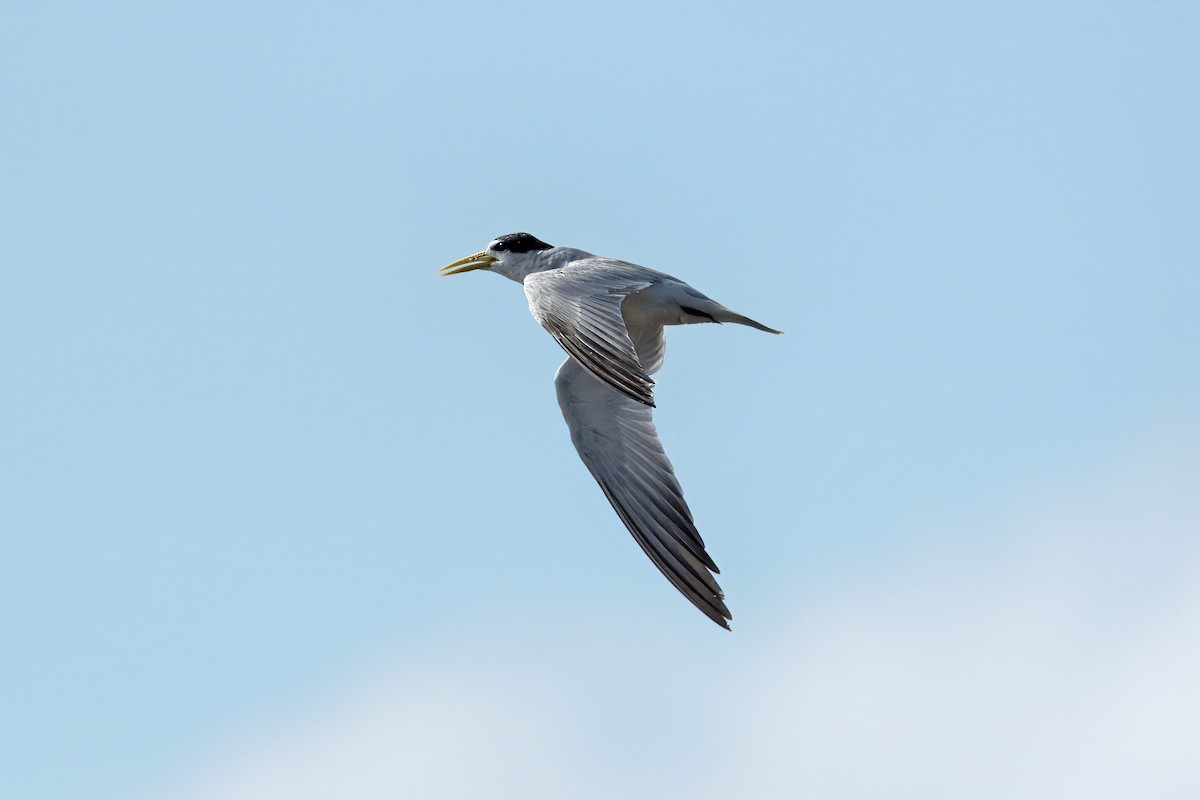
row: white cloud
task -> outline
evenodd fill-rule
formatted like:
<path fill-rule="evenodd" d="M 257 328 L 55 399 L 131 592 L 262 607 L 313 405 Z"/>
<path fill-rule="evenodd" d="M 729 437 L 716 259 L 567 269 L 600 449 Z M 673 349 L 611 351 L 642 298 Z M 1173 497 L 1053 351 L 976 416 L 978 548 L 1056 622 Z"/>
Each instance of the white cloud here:
<path fill-rule="evenodd" d="M 547 701 L 526 671 L 499 669 L 482 676 L 458 663 L 433 670 L 406 671 L 399 677 L 370 680 L 355 693 L 309 715 L 223 759 L 214 772 L 180 795 L 195 800 L 286 798 L 296 800 L 415 798 L 459 798 L 487 794 L 487 786 L 517 786 L 526 777 L 531 753 L 539 754 L 538 777 L 549 787 L 560 784 L 555 754 L 559 748 L 553 733 L 565 724 L 553 711 L 558 704 Z"/>
<path fill-rule="evenodd" d="M 928 798 L 1192 797 L 1200 795 L 1200 774 L 1195 749 L 1200 735 L 1200 588 L 1189 590 L 1114 631 L 1098 624 L 1083 596 L 1073 608 L 1063 602 L 1056 585 L 1015 591 L 1012 597 L 984 600 L 967 594 L 959 607 L 902 600 L 887 613 L 845 618 L 813 637 L 784 642 L 753 678 L 762 692 L 745 710 L 743 747 L 732 756 L 740 772 L 725 784 L 725 792 L 757 797 Z M 1200 587 L 1200 574 L 1192 569 L 1191 586 Z"/>
<path fill-rule="evenodd" d="M 621 733 L 620 725 L 598 728 L 588 669 L 602 676 L 605 667 L 586 657 L 499 664 L 464 658 L 367 682 L 356 691 L 276 735 L 266 735 L 213 766 L 205 778 L 170 796 L 194 800 L 260 800 L 264 798 L 656 797 L 853 798 L 1176 798 L 1200 796 L 1200 540 L 1200 501 L 1191 485 L 1196 463 L 1190 458 L 1161 458 L 1004 522 L 996 536 L 1010 555 L 984 563 L 979 552 L 924 553 L 924 566 L 907 565 L 883 583 L 861 586 L 796 612 L 778 639 L 735 657 L 728 682 L 716 691 L 697 678 L 648 663 L 649 698 L 655 688 L 706 698 L 704 724 L 680 719 L 674 740 L 652 739 L 662 750 L 639 757 L 596 744 Z M 722 757 L 698 762 L 677 755 L 717 736 Z M 562 680 L 562 669 L 581 671 L 574 680 Z"/>

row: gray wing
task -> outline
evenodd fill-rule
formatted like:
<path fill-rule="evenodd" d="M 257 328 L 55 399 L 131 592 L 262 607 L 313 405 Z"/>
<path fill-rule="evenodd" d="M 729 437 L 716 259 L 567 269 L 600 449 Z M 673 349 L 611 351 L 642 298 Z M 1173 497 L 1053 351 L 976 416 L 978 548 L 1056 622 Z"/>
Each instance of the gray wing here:
<path fill-rule="evenodd" d="M 731 615 L 723 600 L 723 592 L 711 573 L 720 573 L 706 550 L 654 427 L 651 408 L 602 382 L 570 357 L 559 370 L 555 382 L 559 403 L 579 455 L 636 541 L 659 569 L 683 595 L 712 620 L 728 629 Z"/>
<path fill-rule="evenodd" d="M 622 314 L 622 303 L 628 295 L 646 288 L 655 282 L 656 273 L 628 263 L 594 257 L 559 269 L 529 275 L 523 282 L 532 315 L 556 340 L 568 354 L 599 379 L 630 398 L 653 408 L 652 380 L 639 360 Z"/>

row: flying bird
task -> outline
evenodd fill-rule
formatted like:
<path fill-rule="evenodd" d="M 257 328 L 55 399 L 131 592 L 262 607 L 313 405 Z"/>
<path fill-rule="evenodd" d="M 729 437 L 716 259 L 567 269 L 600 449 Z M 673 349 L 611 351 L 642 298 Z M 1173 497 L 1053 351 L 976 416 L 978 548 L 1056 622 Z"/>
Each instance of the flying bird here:
<path fill-rule="evenodd" d="M 654 373 L 663 365 L 665 325 L 734 322 L 774 334 L 780 332 L 728 309 L 677 278 L 641 266 L 568 247 L 552 246 L 527 233 L 512 233 L 493 240 L 486 249 L 441 268 L 443 277 L 483 269 L 522 283 L 533 316 L 569 355 L 554 377 L 558 401 L 578 453 L 626 527 L 655 565 L 684 596 L 716 623 L 728 629 L 732 617 L 713 574 L 720 572 L 705 547 L 652 421 Z"/>

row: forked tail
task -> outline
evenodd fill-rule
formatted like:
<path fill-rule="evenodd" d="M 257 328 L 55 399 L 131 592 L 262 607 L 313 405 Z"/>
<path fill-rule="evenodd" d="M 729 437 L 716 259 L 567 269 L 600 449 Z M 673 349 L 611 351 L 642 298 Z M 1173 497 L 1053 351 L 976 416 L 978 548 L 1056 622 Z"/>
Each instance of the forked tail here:
<path fill-rule="evenodd" d="M 782 334 L 782 331 L 771 328 L 745 316 L 738 314 L 727 309 L 723 309 L 724 315 L 718 314 L 714 315 L 715 320 L 719 322 L 731 322 L 745 325 L 766 332 L 774 334 Z"/>
<path fill-rule="evenodd" d="M 681 306 L 684 313 L 701 319 L 721 323 L 731 322 L 748 326 L 765 332 L 782 335 L 782 331 L 771 328 L 745 316 L 738 314 L 718 303 L 709 299 L 705 298 L 705 302 Z"/>

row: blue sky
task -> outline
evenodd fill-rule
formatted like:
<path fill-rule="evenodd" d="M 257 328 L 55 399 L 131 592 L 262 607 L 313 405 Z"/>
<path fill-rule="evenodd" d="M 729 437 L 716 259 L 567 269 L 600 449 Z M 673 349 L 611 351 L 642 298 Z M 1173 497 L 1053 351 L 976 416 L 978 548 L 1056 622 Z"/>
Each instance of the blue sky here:
<path fill-rule="evenodd" d="M 475 797 L 880 796 L 1186 796 L 1200 790 L 1188 748 L 1200 716 L 1200 514 L 1194 484 L 1200 461 L 1200 228 L 1197 12 L 1189 3 L 848 4 L 270 4 L 8 4 L 0 12 L 0 585 L 0 789 L 21 798 Z M 436 280 L 435 269 L 515 230 L 664 270 L 787 335 L 713 326 L 671 330 L 656 421 L 723 579 L 735 626 L 727 635 L 690 608 L 642 557 L 571 450 L 550 383 L 562 353 L 528 315 L 520 288 L 492 275 Z"/>

